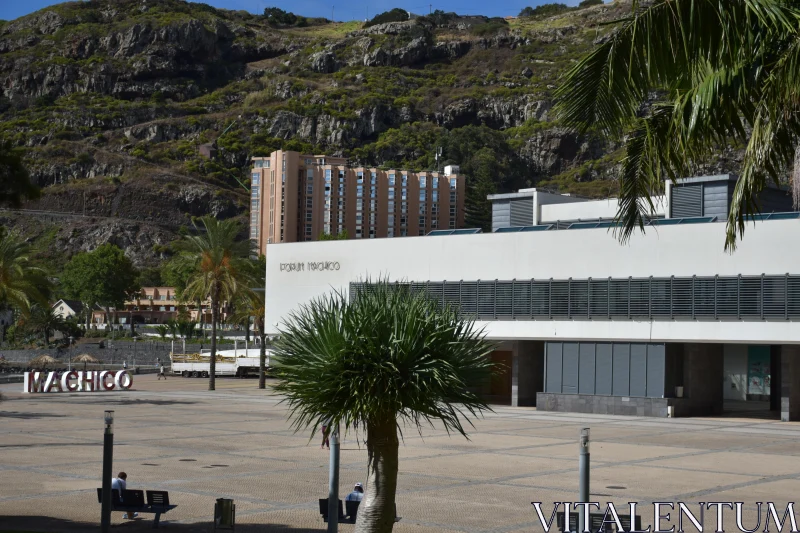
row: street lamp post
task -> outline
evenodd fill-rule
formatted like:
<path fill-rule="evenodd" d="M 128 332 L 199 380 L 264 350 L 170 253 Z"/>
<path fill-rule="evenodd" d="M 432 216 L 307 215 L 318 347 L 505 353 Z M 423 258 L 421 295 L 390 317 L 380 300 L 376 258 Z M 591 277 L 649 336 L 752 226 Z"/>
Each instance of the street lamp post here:
<path fill-rule="evenodd" d="M 107 410 L 104 414 L 105 429 L 103 450 L 102 489 L 101 522 L 101 533 L 109 533 L 110 528 L 112 496 L 111 489 L 112 479 L 113 445 L 113 432 L 114 410 Z"/>
<path fill-rule="evenodd" d="M 580 433 L 579 448 L 579 502 L 584 503 L 589 503 L 590 481 L 590 455 L 589 451 L 590 439 L 590 428 L 582 428 Z M 587 511 L 587 506 L 580 506 L 579 513 L 578 532 L 580 533 L 584 531 L 586 520 L 585 514 Z"/>
<path fill-rule="evenodd" d="M 68 339 L 69 345 L 68 347 L 69 353 L 68 371 L 71 371 L 71 361 L 73 345 L 73 337 L 69 335 Z"/>

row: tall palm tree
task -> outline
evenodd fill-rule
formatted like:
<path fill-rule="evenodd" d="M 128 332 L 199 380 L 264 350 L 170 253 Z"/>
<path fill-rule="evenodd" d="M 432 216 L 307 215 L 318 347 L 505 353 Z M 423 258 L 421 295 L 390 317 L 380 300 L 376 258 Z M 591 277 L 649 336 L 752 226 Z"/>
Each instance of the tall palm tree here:
<path fill-rule="evenodd" d="M 242 287 L 250 287 L 253 281 L 250 275 L 247 263 L 252 247 L 251 241 L 247 239 L 239 239 L 240 229 L 239 223 L 233 219 L 218 220 L 210 215 L 200 218 L 204 232 L 195 225 L 198 234 L 185 236 L 179 247 L 185 252 L 179 256 L 180 260 L 190 262 L 195 269 L 182 294 L 187 300 L 196 299 L 201 300 L 210 299 L 212 315 L 211 350 L 210 357 L 209 390 L 215 390 L 216 347 L 217 343 L 217 327 L 220 317 L 220 307 L 223 301 L 231 301 Z"/>
<path fill-rule="evenodd" d="M 30 247 L 19 239 L 14 234 L 0 231 L 0 309 L 4 307 L 13 307 L 18 309 L 23 315 L 27 315 L 35 302 L 46 304 L 50 286 L 43 270 L 32 264 L 32 251 Z"/>
<path fill-rule="evenodd" d="M 154 329 L 156 332 L 160 337 L 162 341 L 166 341 L 166 337 L 169 332 L 169 327 L 163 324 L 158 324 Z"/>
<path fill-rule="evenodd" d="M 800 1 L 794 0 L 654 0 L 643 6 L 634 0 L 632 16 L 620 22 L 616 30 L 568 72 L 555 95 L 561 121 L 582 133 L 592 129 L 613 138 L 626 140 L 620 175 L 620 205 L 617 217 L 622 241 L 626 241 L 637 227 L 643 230 L 645 219 L 656 211 L 650 195 L 663 190 L 663 182 L 691 172 L 693 167 L 726 145 L 744 145 L 746 149 L 728 218 L 726 248 L 731 250 L 743 234 L 748 216 L 758 209 L 757 194 L 770 182 L 785 182 L 792 169 L 796 204 L 800 198 L 800 81 Z"/>
<path fill-rule="evenodd" d="M 233 321 L 240 322 L 249 321 L 252 316 L 254 326 L 260 342 L 259 365 L 259 389 L 265 389 L 266 357 L 265 308 L 265 292 L 249 290 L 237 297 L 235 311 L 232 317 Z"/>
<path fill-rule="evenodd" d="M 295 430 L 311 427 L 315 433 L 328 418 L 328 434 L 341 424 L 345 431 L 356 428 L 365 431 L 368 456 L 367 487 L 359 510 L 355 532 L 383 533 L 392 531 L 395 517 L 395 495 L 397 482 L 399 437 L 405 424 L 418 431 L 425 425 L 441 422 L 446 430 L 466 435 L 464 423 L 489 408 L 475 390 L 491 376 L 490 346 L 471 321 L 462 319 L 454 307 L 442 307 L 422 294 L 411 292 L 408 287 L 380 281 L 369 285 L 370 290 L 359 292 L 350 303 L 343 293 L 333 293 L 314 300 L 298 309 L 288 318 L 274 347 L 278 382 L 274 390 L 285 395 Z"/>

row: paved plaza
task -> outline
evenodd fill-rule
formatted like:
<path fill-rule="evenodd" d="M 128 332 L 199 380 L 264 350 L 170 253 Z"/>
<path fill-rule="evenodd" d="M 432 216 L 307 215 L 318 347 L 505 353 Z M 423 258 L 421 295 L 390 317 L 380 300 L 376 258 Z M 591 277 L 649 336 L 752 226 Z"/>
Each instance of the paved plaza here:
<path fill-rule="evenodd" d="M 302 532 L 324 530 L 316 499 L 327 496 L 328 455 L 308 433 L 294 433 L 286 419 L 287 410 L 270 391 L 258 391 L 256 380 L 219 379 L 217 392 L 207 392 L 207 380 L 172 378 L 165 382 L 148 375 L 137 376 L 132 391 L 85 394 L 20 394 L 21 384 L 0 385 L 6 399 L 0 405 L 0 531 L 98 531 L 100 509 L 95 490 L 100 484 L 104 409 L 116 410 L 114 470 L 128 472 L 128 488 L 168 490 L 178 508 L 166 515 L 165 531 L 210 532 L 215 498 L 226 497 L 235 499 L 237 531 Z M 540 413 L 533 408 L 498 407 L 475 425 L 470 441 L 435 428 L 419 433 L 407 428 L 400 455 L 397 532 L 542 532 L 530 502 L 545 501 L 548 515 L 554 501 L 574 501 L 577 497 L 577 436 L 581 427 L 591 427 L 592 499 L 624 506 L 626 502 L 679 501 L 745 501 L 745 526 L 755 526 L 755 501 L 773 501 L 782 505 L 800 495 L 800 424 L 761 419 L 656 419 L 595 415 Z M 365 482 L 366 449 L 350 434 L 342 444 L 341 495 L 347 494 L 354 482 Z M 120 513 L 112 513 L 114 531 L 149 531 L 151 514 L 134 521 L 123 521 Z M 642 507 L 645 527 L 652 522 L 652 507 Z M 724 528 L 732 532 L 736 524 L 731 513 Z M 707 511 L 706 524 L 714 527 L 713 511 Z M 340 531 L 352 531 L 353 525 L 340 525 Z"/>

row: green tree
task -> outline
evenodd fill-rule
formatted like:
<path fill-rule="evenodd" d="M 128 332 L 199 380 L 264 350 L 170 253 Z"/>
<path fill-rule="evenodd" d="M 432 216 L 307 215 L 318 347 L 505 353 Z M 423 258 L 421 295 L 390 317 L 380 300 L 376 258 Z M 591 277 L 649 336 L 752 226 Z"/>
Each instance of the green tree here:
<path fill-rule="evenodd" d="M 169 328 L 166 325 L 162 324 L 158 324 L 154 329 L 156 332 L 160 337 L 162 341 L 166 341 L 166 337 L 169 332 Z"/>
<path fill-rule="evenodd" d="M 542 4 L 534 8 L 530 7 L 526 7 L 521 10 L 518 17 L 545 17 L 554 16 L 568 11 L 573 8 L 561 3 L 548 3 L 546 4 Z"/>
<path fill-rule="evenodd" d="M 345 431 L 358 428 L 366 432 L 368 464 L 366 493 L 359 509 L 355 531 L 384 533 L 392 530 L 395 517 L 395 498 L 398 469 L 398 434 L 406 423 L 420 432 L 422 425 L 440 421 L 448 432 L 454 431 L 466 436 L 463 422 L 489 408 L 473 389 L 489 379 L 492 366 L 489 357 L 492 348 L 471 321 L 460 318 L 456 308 L 444 307 L 420 293 L 413 293 L 406 287 L 381 281 L 371 285 L 369 290 L 357 293 L 351 303 L 343 293 L 333 293 L 316 299 L 296 310 L 287 321 L 275 346 L 274 358 L 278 381 L 274 389 L 285 396 L 294 428 L 299 430 L 311 427 L 315 433 L 327 418 L 331 419 L 327 432 L 341 425 Z"/>
<path fill-rule="evenodd" d="M 620 172 L 619 235 L 624 243 L 638 227 L 643 231 L 645 221 L 655 210 L 651 195 L 663 190 L 663 181 L 687 175 L 697 165 L 726 145 L 741 145 L 746 147 L 728 218 L 725 248 L 732 249 L 744 232 L 746 219 L 758 209 L 757 196 L 769 181 L 779 183 L 794 169 L 794 191 L 800 191 L 800 104 L 798 83 L 800 71 L 800 6 L 796 0 L 656 0 L 644 6 L 634 1 L 634 10 L 609 37 L 570 70 L 556 94 L 561 121 L 583 133 L 591 128 L 626 144 Z"/>
<path fill-rule="evenodd" d="M 348 233 L 346 229 L 343 230 L 334 235 L 329 233 L 321 233 L 318 240 L 322 241 L 343 240 L 348 240 Z"/>
<path fill-rule="evenodd" d="M 264 11 L 264 16 L 267 20 L 270 23 L 278 25 L 293 25 L 298 21 L 298 17 L 294 13 L 288 12 L 276 7 L 267 7 Z"/>
<path fill-rule="evenodd" d="M 23 315 L 28 314 L 33 303 L 38 302 L 46 305 L 50 289 L 50 284 L 43 270 L 33 264 L 32 252 L 31 248 L 14 234 L 0 230 L 0 309 L 17 308 Z"/>
<path fill-rule="evenodd" d="M 242 287 L 251 287 L 254 281 L 251 276 L 247 263 L 252 249 L 252 242 L 248 239 L 239 239 L 240 227 L 239 223 L 232 219 L 220 221 L 209 215 L 200 219 L 205 231 L 186 236 L 177 246 L 184 252 L 180 256 L 194 271 L 184 291 L 184 298 L 203 301 L 209 297 L 211 301 L 212 321 L 209 386 L 209 390 L 215 390 L 217 327 L 220 317 L 220 305 L 224 302 L 231 302 Z"/>
<path fill-rule="evenodd" d="M 191 257 L 186 257 L 180 254 L 178 254 L 165 263 L 161 270 L 161 278 L 163 283 L 167 286 L 175 288 L 175 292 L 179 299 L 183 300 L 183 291 L 194 273 L 195 266 Z"/>
<path fill-rule="evenodd" d="M 66 329 L 63 319 L 47 304 L 43 305 L 37 304 L 31 310 L 30 316 L 24 320 L 24 327 L 29 331 L 33 333 L 41 333 L 45 348 L 49 346 L 51 336 L 54 332 Z"/>
<path fill-rule="evenodd" d="M 248 321 L 252 318 L 254 327 L 259 340 L 259 389 L 265 389 L 266 363 L 265 300 L 265 292 L 261 290 L 254 290 L 248 289 L 240 293 L 237 297 L 234 314 L 232 318 L 234 322 Z M 252 276 L 258 289 L 262 289 L 265 285 L 266 257 L 262 255 L 257 260 L 252 262 Z"/>
<path fill-rule="evenodd" d="M 409 15 L 406 10 L 399 8 L 395 8 L 379 14 L 365 23 L 364 27 L 368 27 L 389 22 L 401 22 L 409 20 Z"/>
<path fill-rule="evenodd" d="M 38 187 L 31 183 L 28 172 L 22 161 L 22 157 L 19 151 L 13 148 L 9 141 L 0 141 L 0 205 L 9 205 L 13 207 L 19 207 L 24 199 L 37 199 L 40 194 Z"/>
<path fill-rule="evenodd" d="M 65 266 L 60 280 L 65 296 L 89 303 L 91 307 L 99 304 L 105 311 L 108 324 L 111 324 L 111 308 L 119 309 L 124 306 L 126 298 L 140 290 L 137 284 L 138 273 L 130 260 L 119 247 L 107 242 L 92 251 L 76 254 Z"/>
<path fill-rule="evenodd" d="M 584 0 L 579 3 L 578 7 L 580 8 L 584 8 L 593 6 L 597 5 L 601 5 L 604 3 L 603 0 Z"/>

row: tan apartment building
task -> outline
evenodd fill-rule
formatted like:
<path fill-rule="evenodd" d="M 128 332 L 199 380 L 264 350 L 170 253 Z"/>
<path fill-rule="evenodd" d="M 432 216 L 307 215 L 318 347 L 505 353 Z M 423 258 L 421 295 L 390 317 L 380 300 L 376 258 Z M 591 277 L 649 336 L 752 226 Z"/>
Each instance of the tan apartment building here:
<path fill-rule="evenodd" d="M 143 287 L 139 295 L 135 298 L 125 302 L 124 308 L 116 309 L 112 308 L 112 321 L 121 324 L 128 324 L 131 319 L 134 323 L 145 324 L 162 324 L 171 319 L 177 319 L 179 312 L 183 309 L 187 312 L 189 320 L 206 324 L 211 322 L 212 315 L 210 298 L 200 302 L 183 301 L 178 298 L 174 287 Z M 92 321 L 95 326 L 105 327 L 106 316 L 103 309 L 94 309 L 92 317 Z M 227 304 L 223 303 L 220 310 L 220 321 L 225 321 L 229 312 Z"/>
<path fill-rule="evenodd" d="M 428 171 L 389 170 L 349 165 L 345 158 L 316 155 L 306 155 L 290 151 L 275 151 L 268 157 L 252 157 L 250 238 L 258 243 L 259 253 L 265 254 L 267 244 L 286 242 L 316 241 L 322 234 L 339 235 L 346 230 L 348 238 L 374 238 L 424 235 L 433 230 L 462 228 L 464 224 L 464 176 L 458 174 L 458 166 L 448 166 L 443 173 Z"/>

